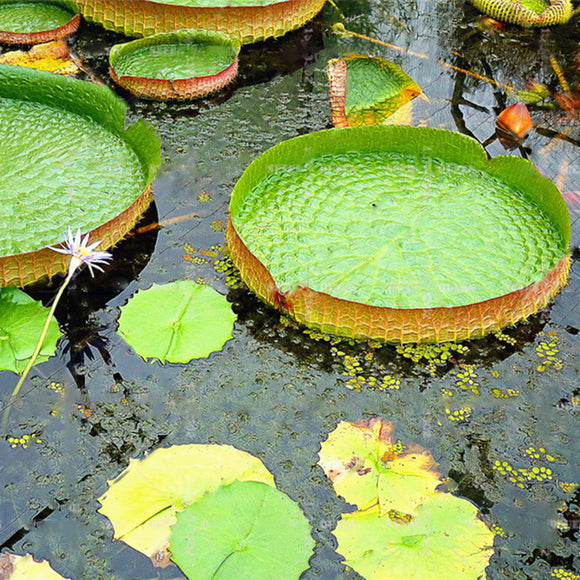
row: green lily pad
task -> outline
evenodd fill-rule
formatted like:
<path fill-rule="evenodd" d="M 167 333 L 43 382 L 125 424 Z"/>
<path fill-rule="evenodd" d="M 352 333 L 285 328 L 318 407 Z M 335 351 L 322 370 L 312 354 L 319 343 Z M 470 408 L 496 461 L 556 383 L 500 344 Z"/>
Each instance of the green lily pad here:
<path fill-rule="evenodd" d="M 206 31 L 182 30 L 177 32 L 157 35 L 122 45 L 114 45 L 109 56 L 111 64 L 119 76 L 132 76 L 168 80 L 185 79 L 216 75 L 231 65 L 239 53 L 239 43 L 235 42 L 223 35 Z"/>
<path fill-rule="evenodd" d="M 2 0 L 0 3 L 0 30 L 23 33 L 28 33 L 39 32 L 54 29 L 62 26 L 68 23 L 75 14 L 70 11 L 57 2 L 43 1 L 38 0 L 34 1 Z"/>
<path fill-rule="evenodd" d="M 2 288 L 0 292 L 0 370 L 11 370 L 20 374 L 25 368 L 35 349 L 50 309 L 43 307 L 41 303 L 34 300 L 22 291 L 15 288 Z M 62 335 L 59 329 L 58 322 L 53 318 L 50 323 L 47 334 L 36 362 L 38 364 L 47 360 L 56 352 L 56 343 Z"/>
<path fill-rule="evenodd" d="M 119 322 L 119 332 L 138 354 L 146 358 L 154 358 L 164 362 L 187 362 L 195 358 L 207 357 L 213 352 L 221 350 L 226 341 L 232 338 L 233 327 L 236 317 L 225 297 L 219 294 L 210 287 L 190 281 L 178 281 L 170 284 L 154 285 L 149 289 L 138 292 L 123 308 Z"/>
<path fill-rule="evenodd" d="M 302 572 L 308 567 L 308 561 L 313 552 L 314 542 L 310 534 L 310 527 L 304 515 L 296 503 L 283 493 L 262 483 L 250 482 L 235 482 L 206 495 L 177 516 L 177 524 L 172 528 L 171 545 L 172 558 L 191 580 L 237 580 L 241 578 L 251 578 L 255 580 L 297 580 Z"/>
<path fill-rule="evenodd" d="M 102 507 L 98 511 L 109 518 L 115 530 L 115 537 L 152 558 L 157 563 L 165 560 L 165 552 L 169 543 L 170 528 L 176 521 L 176 512 L 192 504 L 205 494 L 234 481 L 258 481 L 273 487 L 275 481 L 260 460 L 247 453 L 226 445 L 212 445 L 190 444 L 156 450 L 142 460 L 131 460 L 129 466 L 114 480 L 109 482 L 109 490 L 99 498 Z"/>
<path fill-rule="evenodd" d="M 35 561 L 30 553 L 23 556 L 18 555 L 7 552 L 3 552 L 0 556 L 0 569 L 2 580 L 68 580 L 53 570 L 48 561 Z"/>
<path fill-rule="evenodd" d="M 573 5 L 571 0 L 469 0 L 473 5 L 483 12 L 502 22 L 517 24 L 524 27 L 547 26 L 566 23 L 573 15 Z"/>
<path fill-rule="evenodd" d="M 267 151 L 248 168 L 234 189 L 230 206 L 232 228 L 228 235 L 232 254 L 245 282 L 269 303 L 280 306 L 304 323 L 326 331 L 362 337 L 375 336 L 367 328 L 390 337 L 380 316 L 401 316 L 401 326 L 428 326 L 431 318 L 437 318 L 432 333 L 438 339 L 446 317 L 454 317 L 453 307 L 465 307 L 503 297 L 537 283 L 549 275 L 567 255 L 571 222 L 563 198 L 551 182 L 541 177 L 532 164 L 520 158 L 500 156 L 488 162 L 484 149 L 471 138 L 445 130 L 402 126 L 369 126 L 326 130 L 292 139 Z M 504 326 L 514 322 L 522 312 L 506 311 Z M 392 340 L 404 340 L 405 329 L 395 327 Z M 437 316 L 417 314 L 418 309 L 441 309 Z M 473 311 L 462 324 L 478 323 Z M 412 332 L 416 342 L 421 339 L 421 329 Z M 455 319 L 450 334 L 459 337 Z M 480 312 L 479 323 L 489 323 Z"/>
<path fill-rule="evenodd" d="M 346 564 L 368 580 L 406 580 L 413 578 L 424 580 L 440 580 L 447 577 L 456 580 L 479 580 L 485 577 L 485 569 L 493 552 L 494 535 L 477 516 L 477 508 L 469 501 L 440 492 L 421 508 L 408 524 L 382 515 L 377 512 L 366 513 L 360 512 L 343 516 L 334 533 L 338 541 L 338 552 L 344 556 Z"/>
<path fill-rule="evenodd" d="M 358 54 L 330 61 L 328 67 L 332 115 L 334 126 L 355 126 L 382 123 L 394 113 L 420 94 L 422 90 L 416 82 L 396 64 L 381 57 L 372 57 L 368 55 Z"/>
<path fill-rule="evenodd" d="M 409 445 L 404 450 L 394 437 L 394 425 L 378 417 L 358 424 L 342 421 L 321 446 L 319 463 L 331 481 L 337 494 L 363 511 L 378 505 L 382 514 L 392 511 L 413 516 L 417 513 L 417 509 L 436 494 L 436 489 L 440 484 L 440 474 L 434 470 L 435 462 L 428 451 L 416 445 Z"/>
<path fill-rule="evenodd" d="M 75 5 L 87 19 L 101 24 L 106 28 L 122 32 L 128 36 L 144 36 L 181 29 L 192 28 L 222 32 L 231 36 L 244 43 L 255 42 L 273 36 L 279 36 L 302 25 L 316 15 L 323 7 L 325 0 L 168 0 L 161 1 L 138 0 L 73 0 Z"/>
<path fill-rule="evenodd" d="M 0 212 L 4 217 L 4 228 L 11 233 L 0 240 L 0 257 L 12 257 L 20 264 L 19 285 L 60 271 L 50 262 L 61 258 L 47 249 L 41 259 L 23 253 L 34 252 L 48 245 L 55 245 L 62 241 L 62 232 L 68 225 L 85 233 L 101 227 L 95 238 L 103 241 L 100 249 L 105 249 L 120 239 L 132 226 L 144 208 L 139 206 L 146 190 L 155 175 L 160 162 L 160 143 L 151 126 L 140 120 L 125 130 L 125 104 L 107 87 L 17 66 L 0 65 L 0 139 L 3 144 L 3 161 L 0 165 Z M 2 263 L 3 284 L 14 284 L 14 279 L 7 279 L 9 271 L 19 269 L 8 259 L 9 265 Z"/>

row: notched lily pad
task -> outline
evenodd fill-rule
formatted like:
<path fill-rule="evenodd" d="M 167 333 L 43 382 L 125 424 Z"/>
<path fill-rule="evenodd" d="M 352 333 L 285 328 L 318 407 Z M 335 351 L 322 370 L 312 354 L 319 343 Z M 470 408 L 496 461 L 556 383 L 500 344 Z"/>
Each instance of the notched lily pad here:
<path fill-rule="evenodd" d="M 132 459 L 128 467 L 115 480 L 109 481 L 109 489 L 98 499 L 102 506 L 98 511 L 110 519 L 115 531 L 115 539 L 121 540 L 141 552 L 151 557 L 156 565 L 167 563 L 167 550 L 172 526 L 176 520 L 176 513 L 193 504 L 206 493 L 236 481 L 256 481 L 274 487 L 274 479 L 260 460 L 247 453 L 226 445 L 213 445 L 191 444 L 156 450 L 141 460 Z"/>
<path fill-rule="evenodd" d="M 151 288 L 137 292 L 127 305 L 121 308 L 122 313 L 119 322 L 119 333 L 141 357 L 158 359 L 162 362 L 188 362 L 195 358 L 207 357 L 213 352 L 221 350 L 226 341 L 232 338 L 233 326 L 236 318 L 227 299 L 208 286 L 197 284 L 192 281 L 179 281 L 163 285 L 154 284 Z"/>
<path fill-rule="evenodd" d="M 440 580 L 447 577 L 456 580 L 480 580 L 485 577 L 485 569 L 493 552 L 494 535 L 478 517 L 476 507 L 469 501 L 444 493 L 438 493 L 420 508 L 415 516 L 407 523 L 381 515 L 376 511 L 345 514 L 334 532 L 339 544 L 337 550 L 345 559 L 345 563 L 368 580 L 408 580 L 412 578 L 424 580 Z"/>
<path fill-rule="evenodd" d="M 490 160 L 479 143 L 461 134 L 439 129 L 404 126 L 366 126 L 319 131 L 280 143 L 256 159 L 237 182 L 232 195 L 227 236 L 231 256 L 246 284 L 262 299 L 308 327 L 339 336 L 395 342 L 442 342 L 473 338 L 512 325 L 543 308 L 566 283 L 569 269 L 570 216 L 559 190 L 529 162 L 516 156 L 500 156 Z"/>
<path fill-rule="evenodd" d="M 249 482 L 235 482 L 208 494 L 179 514 L 172 530 L 170 547 L 174 560 L 191 580 L 230 580 L 244 578 L 255 580 L 297 580 L 302 572 L 308 567 L 308 561 L 313 552 L 314 542 L 310 534 L 310 527 L 304 515 L 296 503 L 283 493 L 263 483 Z"/>
<path fill-rule="evenodd" d="M 541 27 L 562 24 L 568 21 L 573 13 L 573 6 L 571 0 L 470 0 L 470 2 L 480 10 L 499 21 L 519 25 L 525 27 Z"/>
<path fill-rule="evenodd" d="M 7 552 L 0 553 L 0 578 L 3 580 L 68 580 L 57 573 L 50 565 L 48 561 L 35 561 L 30 553 L 23 556 L 18 555 Z"/>
<path fill-rule="evenodd" d="M 43 307 L 41 303 L 34 300 L 22 291 L 15 288 L 2 288 L 0 292 L 0 370 L 9 370 L 20 373 L 24 370 L 33 354 L 50 309 Z M 58 322 L 53 318 L 50 323 L 48 331 L 40 352 L 36 360 L 36 364 L 47 361 L 56 352 L 56 343 L 62 335 L 59 329 Z"/>
<path fill-rule="evenodd" d="M 333 124 L 338 127 L 380 124 L 390 117 L 420 94 L 422 90 L 416 82 L 396 64 L 381 57 L 361 54 L 355 54 L 343 58 L 331 60 L 328 65 L 328 74 L 330 86 L 331 113 Z"/>
<path fill-rule="evenodd" d="M 239 42 L 222 33 L 198 30 L 180 30 L 174 32 L 158 34 L 113 47 L 110 54 L 110 74 L 115 82 L 138 96 L 156 99 L 185 99 L 203 96 L 221 89 L 232 81 L 237 74 L 238 64 Z"/>
<path fill-rule="evenodd" d="M 71 3 L 64 0 L 0 0 L 0 42 L 11 44 L 36 44 L 64 38 L 76 32 L 80 23 L 80 15 L 71 9 Z"/>
<path fill-rule="evenodd" d="M 363 511 L 377 505 L 382 514 L 394 511 L 402 514 L 415 515 L 418 508 L 437 493 L 436 489 L 440 484 L 440 474 L 435 471 L 436 464 L 430 452 L 417 445 L 411 445 L 403 448 L 401 443 L 394 439 L 394 425 L 380 418 L 374 418 L 360 423 L 341 422 L 321 446 L 319 463 L 332 482 L 336 493 Z"/>

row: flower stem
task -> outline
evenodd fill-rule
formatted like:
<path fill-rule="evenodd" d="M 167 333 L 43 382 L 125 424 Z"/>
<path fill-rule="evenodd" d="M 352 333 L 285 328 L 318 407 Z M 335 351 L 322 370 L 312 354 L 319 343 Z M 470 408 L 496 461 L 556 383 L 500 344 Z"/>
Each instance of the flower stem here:
<path fill-rule="evenodd" d="M 2 426 L 2 432 L 4 432 L 8 422 L 10 410 L 16 399 L 23 385 L 41 350 L 53 316 L 57 306 L 64 291 L 68 285 L 74 274 L 74 269 L 68 272 L 67 276 L 63 282 L 56 295 L 53 302 L 34 351 L 10 397 L 3 415 Z"/>

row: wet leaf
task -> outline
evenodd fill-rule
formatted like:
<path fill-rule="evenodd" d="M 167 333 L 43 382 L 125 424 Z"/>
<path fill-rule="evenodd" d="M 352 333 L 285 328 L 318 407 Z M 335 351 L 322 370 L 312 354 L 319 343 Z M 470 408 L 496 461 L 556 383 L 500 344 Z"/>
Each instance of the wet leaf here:
<path fill-rule="evenodd" d="M 102 507 L 98 511 L 110 519 L 115 531 L 115 539 L 121 540 L 150 557 L 158 564 L 164 564 L 170 533 L 170 526 L 174 524 L 176 512 L 194 503 L 205 493 L 237 480 L 262 482 L 274 486 L 273 478 L 258 458 L 227 445 L 213 445 L 191 444 L 156 450 L 142 460 L 131 460 L 129 467 L 114 480 L 109 481 L 109 490 L 99 498 Z"/>
<path fill-rule="evenodd" d="M 34 300 L 22 291 L 16 288 L 2 288 L 0 292 L 0 370 L 11 370 L 19 374 L 24 370 L 34 351 L 50 309 L 43 307 L 41 303 Z M 56 343 L 62 335 L 59 329 L 58 323 L 54 317 L 49 326 L 48 332 L 37 360 L 37 364 L 47 360 L 56 352 Z"/>
<path fill-rule="evenodd" d="M 66 43 L 61 40 L 38 45 L 27 51 L 14 51 L 8 52 L 0 56 L 0 64 L 5 64 L 14 65 L 41 70 L 63 75 L 74 75 L 78 73 L 79 69 L 70 57 L 70 52 Z"/>
<path fill-rule="evenodd" d="M 207 357 L 213 352 L 221 350 L 226 341 L 232 338 L 233 325 L 236 317 L 225 297 L 219 294 L 210 287 L 190 281 L 179 281 L 163 285 L 153 285 L 150 289 L 139 291 L 126 306 L 121 308 L 122 313 L 119 322 L 119 332 L 141 357 L 158 359 L 162 362 L 187 362 L 195 358 Z"/>
<path fill-rule="evenodd" d="M 416 445 L 411 446 L 403 451 L 401 445 L 396 443 L 394 437 L 394 425 L 379 418 L 375 418 L 368 421 L 357 424 L 342 421 L 322 444 L 319 463 L 333 483 L 336 493 L 363 510 L 378 504 L 382 515 L 392 510 L 404 514 L 415 515 L 417 508 L 438 492 L 434 491 L 440 483 L 440 474 L 434 471 L 435 463 L 430 452 Z"/>
<path fill-rule="evenodd" d="M 411 579 L 434 580 L 449 578 L 456 580 L 477 580 L 485 577 L 485 569 L 492 554 L 494 535 L 477 516 L 477 508 L 470 502 L 445 493 L 438 493 L 419 509 L 416 516 L 408 523 L 394 520 L 375 511 L 371 513 L 356 512 L 351 515 L 344 515 L 334 532 L 339 544 L 337 551 L 343 555 L 347 564 L 368 580 L 407 580 Z"/>
<path fill-rule="evenodd" d="M 54 571 L 47 560 L 38 562 L 33 559 L 32 555 L 28 554 L 24 556 L 3 552 L 0 556 L 0 578 L 3 580 L 66 580 L 65 578 Z"/>
<path fill-rule="evenodd" d="M 332 118 L 335 126 L 355 126 L 382 123 L 423 91 L 417 83 L 396 64 L 381 57 L 372 57 L 368 55 L 358 54 L 339 59 L 331 60 L 328 65 Z M 403 123 L 406 117 L 401 116 L 398 122 Z"/>
<path fill-rule="evenodd" d="M 227 580 L 247 578 L 254 580 L 296 580 L 307 567 L 314 545 L 308 522 L 297 504 L 283 493 L 263 483 L 249 482 L 235 482 L 206 495 L 177 516 L 177 523 L 173 528 L 171 538 L 171 550 L 174 560 L 191 580 Z"/>

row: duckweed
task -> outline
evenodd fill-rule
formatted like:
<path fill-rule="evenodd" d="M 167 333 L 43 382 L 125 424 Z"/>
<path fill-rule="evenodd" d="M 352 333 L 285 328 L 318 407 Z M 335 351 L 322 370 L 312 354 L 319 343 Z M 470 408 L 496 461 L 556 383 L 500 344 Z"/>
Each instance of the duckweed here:
<path fill-rule="evenodd" d="M 460 409 L 452 410 L 447 407 L 445 410 L 447 417 L 450 421 L 459 422 L 467 422 L 471 416 L 472 412 L 472 408 L 470 407 Z"/>
<path fill-rule="evenodd" d="M 42 443 L 42 439 L 39 438 L 37 434 L 33 432 L 34 433 L 22 435 L 21 437 L 16 437 L 10 436 L 6 439 L 9 444 L 11 448 L 20 448 L 24 449 L 28 448 L 30 444 L 35 443 Z"/>

